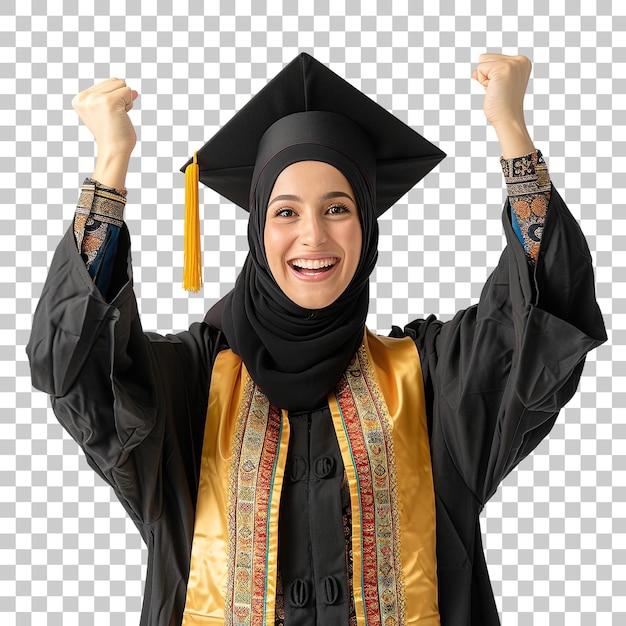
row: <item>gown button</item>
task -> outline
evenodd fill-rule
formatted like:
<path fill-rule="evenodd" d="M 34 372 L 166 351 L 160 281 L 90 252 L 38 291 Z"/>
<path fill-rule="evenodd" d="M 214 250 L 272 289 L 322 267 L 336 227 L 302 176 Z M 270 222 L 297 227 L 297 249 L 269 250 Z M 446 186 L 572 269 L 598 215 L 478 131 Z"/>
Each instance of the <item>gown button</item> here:
<path fill-rule="evenodd" d="M 315 461 L 314 470 L 315 476 L 320 479 L 332 477 L 335 467 L 335 460 L 331 457 L 325 457 L 320 457 Z"/>
<path fill-rule="evenodd" d="M 306 606 L 309 598 L 309 594 L 308 585 L 307 581 L 300 579 L 296 579 L 293 583 L 291 587 L 291 601 L 293 606 L 299 608 Z"/>
<path fill-rule="evenodd" d="M 303 479 L 307 472 L 307 462 L 305 458 L 298 456 L 294 456 L 291 461 L 288 473 L 288 477 L 292 482 L 296 482 Z"/>
<path fill-rule="evenodd" d="M 339 585 L 336 578 L 332 576 L 326 576 L 322 581 L 322 585 L 324 592 L 325 597 L 325 601 L 327 605 L 331 605 L 336 603 L 339 597 Z"/>

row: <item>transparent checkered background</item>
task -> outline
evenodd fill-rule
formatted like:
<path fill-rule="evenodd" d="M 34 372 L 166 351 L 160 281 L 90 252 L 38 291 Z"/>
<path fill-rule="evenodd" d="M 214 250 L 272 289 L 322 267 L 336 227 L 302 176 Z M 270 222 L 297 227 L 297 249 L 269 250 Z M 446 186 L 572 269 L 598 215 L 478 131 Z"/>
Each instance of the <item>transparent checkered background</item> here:
<path fill-rule="evenodd" d="M 159 0 L 155 2 L 2 0 L 0 7 L 0 612 L 3 624 L 138 624 L 147 554 L 132 523 L 56 421 L 44 394 L 32 390 L 24 347 L 52 253 L 72 217 L 80 183 L 93 170 L 94 144 L 69 104 L 76 93 L 109 76 L 123 77 L 141 94 L 131 115 L 139 136 L 128 179 L 127 220 L 132 233 L 136 286 L 145 328 L 165 332 L 184 329 L 232 286 L 246 253 L 245 214 L 203 190 L 206 285 L 201 295 L 187 295 L 181 288 L 184 177 L 178 170 L 191 154 L 300 51 L 308 51 L 439 145 L 450 156 L 381 220 L 380 260 L 372 282 L 369 326 L 386 334 L 391 326 L 433 312 L 445 319 L 475 301 L 503 246 L 500 215 L 504 195 L 497 139 L 482 114 L 483 89 L 469 77 L 480 52 L 526 53 L 535 62 L 526 100 L 531 135 L 546 157 L 553 180 L 586 233 L 597 265 L 597 290 L 611 340 L 589 357 L 577 396 L 563 412 L 550 437 L 506 480 L 482 517 L 488 563 L 504 625 L 626 625 L 626 392 L 626 250 L 624 189 L 626 182 L 626 4 L 619 1 L 476 0 L 356 2 L 352 0 L 278 1 L 227 1 Z"/>

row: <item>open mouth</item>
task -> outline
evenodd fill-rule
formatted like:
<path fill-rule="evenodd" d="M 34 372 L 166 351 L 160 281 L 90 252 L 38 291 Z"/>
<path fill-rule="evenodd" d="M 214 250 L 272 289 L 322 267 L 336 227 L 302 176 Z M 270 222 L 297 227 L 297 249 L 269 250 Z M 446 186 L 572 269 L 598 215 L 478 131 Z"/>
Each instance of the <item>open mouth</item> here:
<path fill-rule="evenodd" d="M 293 269 L 299 273 L 306 275 L 317 275 L 329 271 L 335 266 L 339 259 L 332 257 L 328 258 L 318 259 L 293 259 L 290 263 Z"/>

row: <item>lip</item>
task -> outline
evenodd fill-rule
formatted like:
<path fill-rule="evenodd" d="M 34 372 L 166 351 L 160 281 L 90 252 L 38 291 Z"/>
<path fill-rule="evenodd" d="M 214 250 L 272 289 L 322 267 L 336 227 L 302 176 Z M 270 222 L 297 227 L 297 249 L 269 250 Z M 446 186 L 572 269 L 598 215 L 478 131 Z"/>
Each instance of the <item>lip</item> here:
<path fill-rule="evenodd" d="M 289 264 L 298 259 L 313 260 L 318 260 L 330 258 L 339 260 L 339 258 L 336 254 L 328 253 L 321 253 L 317 254 L 307 254 L 295 255 L 288 260 Z"/>

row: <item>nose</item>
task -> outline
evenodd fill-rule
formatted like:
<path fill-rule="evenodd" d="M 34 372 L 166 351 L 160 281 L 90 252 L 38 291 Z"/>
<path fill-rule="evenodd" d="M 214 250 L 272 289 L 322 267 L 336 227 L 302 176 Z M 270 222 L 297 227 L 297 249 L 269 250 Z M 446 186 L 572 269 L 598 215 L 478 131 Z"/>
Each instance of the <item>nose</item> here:
<path fill-rule="evenodd" d="M 302 216 L 300 223 L 300 228 L 299 239 L 302 244 L 312 247 L 317 247 L 326 242 L 327 236 L 326 228 L 323 217 L 316 212 L 308 212 Z"/>

